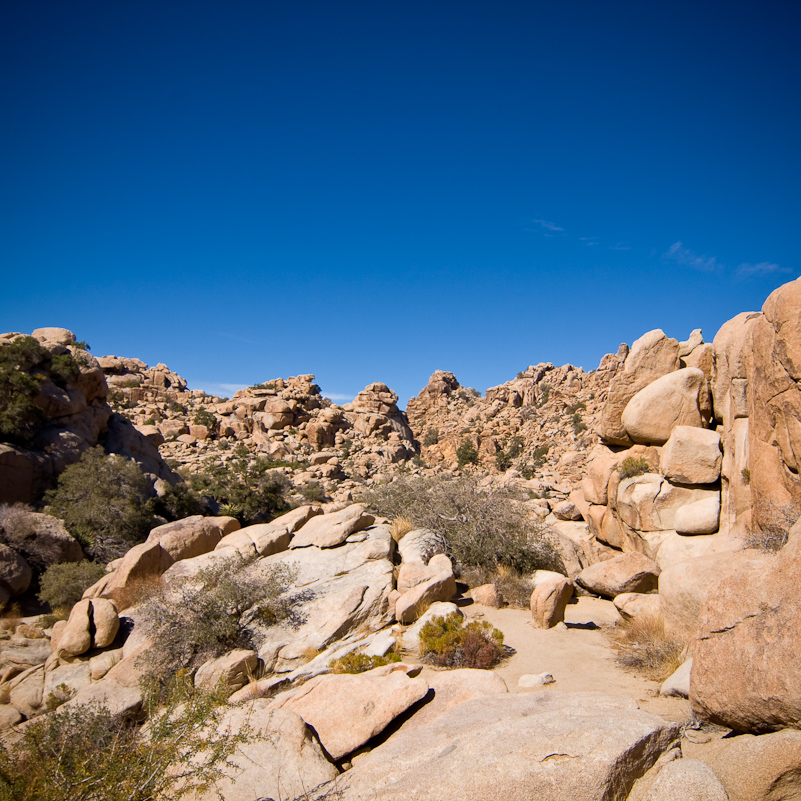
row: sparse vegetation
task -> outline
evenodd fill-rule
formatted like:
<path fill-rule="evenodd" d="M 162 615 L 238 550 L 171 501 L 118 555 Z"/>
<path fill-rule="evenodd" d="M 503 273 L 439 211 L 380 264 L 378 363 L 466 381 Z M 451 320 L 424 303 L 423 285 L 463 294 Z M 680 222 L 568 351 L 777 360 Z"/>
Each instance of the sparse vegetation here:
<path fill-rule="evenodd" d="M 49 358 L 49 352 L 33 337 L 27 336 L 17 338 L 10 343 L 0 345 L 0 441 L 25 446 L 29 445 L 37 429 L 46 422 L 45 413 L 32 401 L 40 392 L 41 386 L 45 379 L 44 372 L 34 370 Z"/>
<path fill-rule="evenodd" d="M 106 562 L 123 555 L 131 546 L 144 540 L 153 524 L 152 505 L 149 501 L 150 485 L 135 462 L 113 454 L 107 456 L 100 446 L 87 450 L 78 462 L 67 467 L 59 477 L 56 489 L 46 494 L 45 502 L 49 504 L 51 513 L 61 518 L 69 532 L 76 537 L 93 559 Z"/>
<path fill-rule="evenodd" d="M 171 801 L 208 791 L 239 746 L 248 741 L 251 732 L 246 728 L 234 733 L 220 726 L 225 698 L 222 690 L 204 693 L 194 690 L 190 677 L 179 675 L 171 680 L 166 687 L 147 693 L 144 705 L 148 720 L 146 730 L 112 714 L 106 707 L 95 705 L 61 708 L 32 722 L 13 746 L 0 745 L 0 797 L 7 801 Z"/>
<path fill-rule="evenodd" d="M 524 441 L 521 436 L 517 435 L 511 438 L 506 449 L 498 452 L 495 459 L 496 468 L 503 473 L 511 467 L 522 452 Z"/>
<path fill-rule="evenodd" d="M 190 669 L 235 648 L 247 647 L 251 644 L 256 624 L 269 625 L 290 616 L 294 599 L 286 594 L 296 577 L 296 571 L 283 564 L 261 567 L 254 565 L 253 560 L 237 555 L 218 560 L 195 575 L 167 588 L 163 587 L 144 604 L 143 619 L 147 621 L 148 632 L 155 645 L 143 658 L 150 672 L 160 676 L 182 668 Z"/>
<path fill-rule="evenodd" d="M 474 621 L 466 624 L 456 612 L 446 617 L 435 617 L 423 626 L 420 633 L 421 653 L 435 664 L 448 667 L 488 669 L 493 667 L 503 658 L 503 634 L 486 621 Z"/>
<path fill-rule="evenodd" d="M 451 554 L 460 565 L 479 566 L 494 570 L 501 564 L 521 574 L 558 565 L 558 557 L 543 528 L 532 523 L 514 507 L 518 498 L 510 491 L 497 488 L 482 488 L 474 478 L 445 479 L 438 477 L 403 477 L 364 493 L 363 498 L 374 511 L 391 519 L 404 516 L 417 528 L 429 528 L 443 535 L 448 543 Z"/>
<path fill-rule="evenodd" d="M 536 404 L 537 408 L 540 408 L 545 405 L 548 401 L 550 397 L 551 390 L 551 386 L 546 383 L 540 384 L 540 395 L 539 399 Z"/>
<path fill-rule="evenodd" d="M 768 522 L 760 527 L 753 525 L 746 538 L 746 546 L 769 553 L 778 553 L 787 543 L 790 530 L 797 521 L 800 515 L 798 507 L 792 504 L 779 504 L 771 501 L 768 506 L 767 511 L 763 516 Z"/>
<path fill-rule="evenodd" d="M 630 456 L 625 458 L 621 464 L 617 468 L 620 475 L 624 478 L 630 478 L 645 474 L 649 472 L 651 468 L 647 460 L 643 457 L 637 458 Z"/>
<path fill-rule="evenodd" d="M 48 604 L 54 612 L 59 611 L 63 612 L 69 609 L 80 600 L 85 590 L 97 582 L 106 572 L 103 565 L 89 561 L 69 563 L 61 563 L 50 566 L 41 576 L 38 597 L 42 602 Z"/>
<path fill-rule="evenodd" d="M 577 436 L 584 431 L 587 430 L 587 426 L 581 417 L 580 413 L 577 410 L 573 415 L 571 423 L 575 435 Z"/>
<path fill-rule="evenodd" d="M 385 666 L 388 664 L 401 661 L 401 657 L 393 653 L 389 653 L 386 657 L 378 656 L 371 656 L 361 653 L 352 652 L 330 663 L 332 672 L 338 674 L 355 674 L 365 672 L 374 668 Z"/>
<path fill-rule="evenodd" d="M 438 444 L 439 440 L 439 432 L 438 428 L 434 427 L 429 427 L 426 431 L 423 438 L 423 445 L 429 447 Z"/>
<path fill-rule="evenodd" d="M 741 472 L 741 476 L 743 481 L 746 485 L 750 485 L 751 477 L 751 473 L 749 467 L 744 467 Z"/>
<path fill-rule="evenodd" d="M 205 426 L 210 431 L 214 431 L 217 426 L 217 420 L 214 414 L 206 409 L 201 407 L 196 412 L 193 419 L 193 424 Z"/>
<path fill-rule="evenodd" d="M 456 452 L 459 470 L 468 464 L 478 464 L 478 453 L 472 441 L 466 438 L 462 442 L 457 449 Z"/>
<path fill-rule="evenodd" d="M 661 616 L 643 615 L 619 623 L 610 635 L 615 648 L 617 661 L 623 666 L 635 670 L 656 681 L 663 681 L 681 665 L 685 643 L 667 634 L 665 630 L 664 621 Z"/>
<path fill-rule="evenodd" d="M 325 501 L 326 495 L 324 488 L 318 481 L 309 481 L 300 488 L 300 493 L 304 498 L 306 500 L 312 503 L 320 503 Z"/>

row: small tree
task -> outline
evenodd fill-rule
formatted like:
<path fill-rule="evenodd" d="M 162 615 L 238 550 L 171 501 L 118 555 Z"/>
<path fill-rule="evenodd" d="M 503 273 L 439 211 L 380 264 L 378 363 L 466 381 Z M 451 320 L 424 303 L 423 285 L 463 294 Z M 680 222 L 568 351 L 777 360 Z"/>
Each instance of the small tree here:
<path fill-rule="evenodd" d="M 43 603 L 47 603 L 54 611 L 59 610 L 63 611 L 67 610 L 80 600 L 85 590 L 102 578 L 106 571 L 103 566 L 94 562 L 84 561 L 72 563 L 61 563 L 50 566 L 41 576 L 38 597 Z"/>
<path fill-rule="evenodd" d="M 35 368 L 49 359 L 49 353 L 33 336 L 16 337 L 12 342 L 0 345 L 0 441 L 21 445 L 29 445 L 36 429 L 46 421 L 44 413 L 32 400 L 38 395 L 45 376 L 43 372 L 33 372 Z"/>
<path fill-rule="evenodd" d="M 153 524 L 152 504 L 147 500 L 152 489 L 136 463 L 115 454 L 107 455 L 99 446 L 86 451 L 78 462 L 67 467 L 59 477 L 56 489 L 46 494 L 45 500 L 50 506 L 50 512 L 62 519 L 69 532 L 78 539 L 92 557 L 105 562 L 120 556 L 133 545 L 144 540 Z"/>
<path fill-rule="evenodd" d="M 456 453 L 459 469 L 461 469 L 467 464 L 478 464 L 478 453 L 472 441 L 468 439 L 464 439 L 457 449 Z"/>

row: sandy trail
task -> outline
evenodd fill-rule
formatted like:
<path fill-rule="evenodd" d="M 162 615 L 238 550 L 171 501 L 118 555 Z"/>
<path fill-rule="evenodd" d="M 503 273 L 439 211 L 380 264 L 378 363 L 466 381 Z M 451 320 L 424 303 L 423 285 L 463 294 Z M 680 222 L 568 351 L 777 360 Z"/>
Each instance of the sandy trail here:
<path fill-rule="evenodd" d="M 496 609 L 472 603 L 461 608 L 466 617 L 487 620 L 504 633 L 504 643 L 516 650 L 514 654 L 494 670 L 506 680 L 510 692 L 595 691 L 633 698 L 643 710 L 672 721 L 687 721 L 690 712 L 688 700 L 658 696 L 659 683 L 648 680 L 618 666 L 604 629 L 611 627 L 620 617 L 611 601 L 581 596 L 567 607 L 565 618 L 567 628 L 544 630 L 534 628 L 530 623 L 530 611 L 512 608 Z M 549 671 L 556 683 L 533 689 L 520 689 L 518 679 L 525 674 L 536 674 Z"/>

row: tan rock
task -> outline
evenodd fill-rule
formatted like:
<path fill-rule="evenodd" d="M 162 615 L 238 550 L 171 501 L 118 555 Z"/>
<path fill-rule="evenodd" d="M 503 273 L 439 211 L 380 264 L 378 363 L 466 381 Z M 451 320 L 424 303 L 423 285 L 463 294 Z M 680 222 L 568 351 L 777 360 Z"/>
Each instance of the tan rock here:
<path fill-rule="evenodd" d="M 367 528 L 373 524 L 375 518 L 365 512 L 365 504 L 354 504 L 339 511 L 313 517 L 301 527 L 290 544 L 290 548 L 298 548 L 312 545 L 322 548 L 334 547 L 341 544 L 352 534 Z"/>
<path fill-rule="evenodd" d="M 686 535 L 671 533 L 664 540 L 658 550 L 655 560 L 662 571 L 678 563 L 710 554 L 727 552 L 732 553 L 742 549 L 743 541 L 722 534 L 706 535 Z"/>
<path fill-rule="evenodd" d="M 598 429 L 600 436 L 609 444 L 629 445 L 632 441 L 622 421 L 623 411 L 635 394 L 662 376 L 677 370 L 680 366 L 679 343 L 674 339 L 667 338 L 663 332 L 657 329 L 644 335 L 634 342 L 626 358 L 623 369 L 615 375 L 610 384 L 606 403 L 603 408 Z"/>
<path fill-rule="evenodd" d="M 19 595 L 27 590 L 32 579 L 32 571 L 25 559 L 5 544 L 0 543 L 0 585 L 7 589 L 11 597 Z"/>
<path fill-rule="evenodd" d="M 43 702 L 44 674 L 44 666 L 40 665 L 31 668 L 16 676 L 8 683 L 10 704 L 26 717 L 31 718 L 40 712 Z"/>
<path fill-rule="evenodd" d="M 661 453 L 660 471 L 670 481 L 683 484 L 709 484 L 719 480 L 722 460 L 720 445 L 720 434 L 716 431 L 690 426 L 675 426 Z"/>
<path fill-rule="evenodd" d="M 305 505 L 296 508 L 277 517 L 270 521 L 269 525 L 286 527 L 290 532 L 294 533 L 303 526 L 306 522 L 312 518 L 323 514 L 323 509 L 315 505 Z"/>
<path fill-rule="evenodd" d="M 689 759 L 678 759 L 670 762 L 662 768 L 658 774 L 648 797 L 648 801 L 732 801 L 720 781 L 709 767 L 700 761 Z"/>
<path fill-rule="evenodd" d="M 690 691 L 690 683 L 693 660 L 691 658 L 684 661 L 662 684 L 660 688 L 660 695 L 688 698 Z"/>
<path fill-rule="evenodd" d="M 718 778 L 728 794 L 729 801 L 773 801 L 797 799 L 801 796 L 801 732 L 794 730 L 785 730 L 758 736 L 745 734 L 735 737 L 724 738 L 693 749 L 693 756 L 705 763 Z"/>
<path fill-rule="evenodd" d="M 477 603 L 494 608 L 499 608 L 503 607 L 505 603 L 503 595 L 499 588 L 493 583 L 478 586 L 470 590 L 469 594 L 472 599 Z"/>
<path fill-rule="evenodd" d="M 92 644 L 92 638 L 90 634 L 92 602 L 88 598 L 78 602 L 72 609 L 66 625 L 59 633 L 57 644 L 59 654 L 67 657 L 76 656 L 84 653 L 90 649 Z"/>
<path fill-rule="evenodd" d="M 41 342 L 55 343 L 66 345 L 74 344 L 76 340 L 75 334 L 71 331 L 65 328 L 53 327 L 36 328 L 32 333 L 31 336 Z"/>
<path fill-rule="evenodd" d="M 141 690 L 137 688 L 122 686 L 109 681 L 108 675 L 103 681 L 93 683 L 79 692 L 62 706 L 64 710 L 93 704 L 97 704 L 107 707 L 114 718 L 140 719 L 140 715 L 143 698 Z"/>
<path fill-rule="evenodd" d="M 641 553 L 627 553 L 586 568 L 576 577 L 576 582 L 586 589 L 594 593 L 612 598 L 623 593 L 632 592 L 648 592 L 656 589 L 659 569 L 655 563 Z"/>
<path fill-rule="evenodd" d="M 532 592 L 530 600 L 530 607 L 532 615 L 532 624 L 538 628 L 548 629 L 563 621 L 567 604 L 573 594 L 573 584 L 571 580 L 563 576 L 537 583 Z"/>
<path fill-rule="evenodd" d="M 190 558 L 212 551 L 222 538 L 228 534 L 239 529 L 240 525 L 236 518 L 226 516 L 222 517 L 205 517 L 201 515 L 196 515 L 153 528 L 145 544 L 158 542 L 174 561 Z"/>
<path fill-rule="evenodd" d="M 400 663 L 354 675 L 349 674 L 320 676 L 310 680 L 289 697 L 277 696 L 269 708 L 294 710 L 316 732 L 323 746 L 332 759 L 339 760 L 363 745 L 386 728 L 395 718 L 426 695 L 429 689 L 428 683 L 422 678 L 409 678 L 406 667 Z"/>
<path fill-rule="evenodd" d="M 640 618 L 657 618 L 661 617 L 661 600 L 659 595 L 638 593 L 634 592 L 627 592 L 614 597 L 613 602 L 618 611 L 623 618 L 629 620 Z"/>
<path fill-rule="evenodd" d="M 749 550 L 729 556 L 726 571 L 706 596 L 702 605 L 693 646 L 694 660 L 691 687 L 691 700 L 694 710 L 703 717 L 742 732 L 765 732 L 787 727 L 801 728 L 801 664 L 797 658 L 798 644 L 801 640 L 801 591 L 797 576 L 801 571 L 801 543 L 792 543 L 777 555 L 768 555 Z"/>
<path fill-rule="evenodd" d="M 659 378 L 635 394 L 626 406 L 621 417 L 624 428 L 633 441 L 641 443 L 661 445 L 667 441 L 676 426 L 702 427 L 704 422 L 701 414 L 700 403 L 701 392 L 706 392 L 706 378 L 701 370 L 689 367 L 681 369 Z"/>
<path fill-rule="evenodd" d="M 250 650 L 238 649 L 218 658 L 205 662 L 198 670 L 194 679 L 195 686 L 209 691 L 223 683 L 232 693 L 246 685 L 255 674 L 258 666 L 258 657 L 256 653 Z"/>
<path fill-rule="evenodd" d="M 679 727 L 640 711 L 629 700 L 588 693 L 535 692 L 502 694 L 470 700 L 455 706 L 426 725 L 402 730 L 362 757 L 337 781 L 344 801 L 366 801 L 375 797 L 387 801 L 415 798 L 440 801 L 457 798 L 466 801 L 545 799 L 552 801 L 586 801 L 626 797 L 635 781 L 667 750 L 677 745 Z"/>
<path fill-rule="evenodd" d="M 430 579 L 403 593 L 395 603 L 395 616 L 399 623 L 408 624 L 414 622 L 425 610 L 431 603 L 449 601 L 456 595 L 456 582 L 450 561 L 445 555 L 440 555 L 448 564 L 441 563 L 441 569 Z M 434 556 L 431 561 L 435 561 L 438 557 Z"/>
<path fill-rule="evenodd" d="M 720 498 L 716 492 L 714 495 L 678 508 L 675 513 L 673 522 L 675 530 L 679 534 L 691 535 L 704 534 L 712 534 L 718 531 L 720 512 Z"/>
<path fill-rule="evenodd" d="M 607 489 L 609 480 L 618 464 L 617 455 L 612 451 L 604 446 L 599 446 L 592 451 L 588 460 L 585 476 L 581 485 L 584 496 L 589 503 L 605 506 L 608 502 Z"/>
<path fill-rule="evenodd" d="M 112 644 L 120 628 L 120 622 L 116 606 L 110 601 L 103 598 L 96 598 L 91 600 L 91 617 L 93 633 L 92 644 L 94 648 L 106 648 Z"/>
<path fill-rule="evenodd" d="M 169 553 L 161 545 L 158 541 L 151 541 L 135 546 L 128 551 L 117 568 L 106 580 L 100 594 L 104 597 L 118 600 L 124 590 L 131 582 L 150 579 L 162 575 L 175 561 Z"/>

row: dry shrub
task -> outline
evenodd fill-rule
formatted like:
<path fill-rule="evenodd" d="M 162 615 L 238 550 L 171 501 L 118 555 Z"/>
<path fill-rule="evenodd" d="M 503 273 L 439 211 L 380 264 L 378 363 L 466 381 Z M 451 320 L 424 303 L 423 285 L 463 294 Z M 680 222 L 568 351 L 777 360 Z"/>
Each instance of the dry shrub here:
<path fill-rule="evenodd" d="M 663 681 L 675 671 L 681 664 L 686 643 L 670 635 L 665 631 L 664 620 L 661 615 L 641 615 L 635 618 L 621 622 L 611 633 L 618 663 L 623 666 L 643 673 L 646 677 L 656 681 Z"/>
<path fill-rule="evenodd" d="M 14 601 L 7 605 L 0 614 L 0 630 L 14 632 L 21 622 L 23 615 L 22 607 L 19 601 Z"/>
<path fill-rule="evenodd" d="M 386 657 L 376 656 L 371 656 L 361 653 L 352 652 L 330 663 L 332 672 L 336 674 L 355 674 L 365 672 L 377 667 L 382 667 L 392 662 L 401 662 L 401 657 L 393 653 L 388 654 Z"/>
<path fill-rule="evenodd" d="M 400 542 L 406 534 L 415 529 L 415 524 L 411 519 L 401 514 L 392 521 L 390 530 L 392 538 L 396 543 Z"/>
<path fill-rule="evenodd" d="M 531 595 L 533 591 L 533 585 L 530 577 L 521 574 L 502 566 L 497 570 L 478 568 L 461 568 L 459 575 L 459 580 L 467 584 L 471 589 L 486 584 L 494 584 L 500 592 L 507 605 L 518 608 L 529 608 Z"/>

